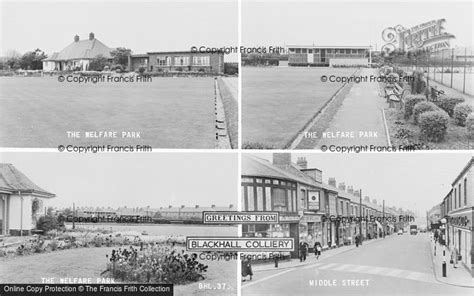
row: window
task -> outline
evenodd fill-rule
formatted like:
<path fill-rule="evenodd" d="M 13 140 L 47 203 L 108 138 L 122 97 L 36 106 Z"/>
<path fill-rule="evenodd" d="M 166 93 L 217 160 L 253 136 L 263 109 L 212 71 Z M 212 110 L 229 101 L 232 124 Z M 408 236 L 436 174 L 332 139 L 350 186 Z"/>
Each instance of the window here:
<path fill-rule="evenodd" d="M 294 51 L 298 54 L 301 53 L 301 49 L 297 49 Z"/>
<path fill-rule="evenodd" d="M 254 191 L 254 187 L 252 186 L 247 186 L 247 210 L 250 211 L 254 211 L 255 209 L 255 204 Z"/>
<path fill-rule="evenodd" d="M 273 210 L 278 211 L 284 211 L 284 212 L 288 211 L 286 201 L 286 192 L 284 189 L 278 188 L 272 188 L 272 194 Z"/>
<path fill-rule="evenodd" d="M 467 205 L 467 178 L 465 178 L 464 181 L 464 205 Z"/>
<path fill-rule="evenodd" d="M 461 187 L 461 183 L 459 183 L 458 188 L 458 193 L 459 203 L 458 201 L 459 207 L 461 207 L 461 192 L 462 194 Z"/>
<path fill-rule="evenodd" d="M 179 57 L 174 57 L 174 65 L 177 66 L 188 66 L 189 64 L 189 57 L 187 56 L 177 56 Z"/>
<path fill-rule="evenodd" d="M 193 59 L 193 65 L 198 66 L 209 66 L 210 64 L 210 60 L 209 56 L 194 56 Z"/>
<path fill-rule="evenodd" d="M 454 190 L 454 209 L 458 208 L 457 207 L 457 198 L 456 187 Z"/>
<path fill-rule="evenodd" d="M 264 210 L 263 199 L 263 187 L 257 187 L 257 209 L 255 210 L 259 211 L 263 211 Z"/>
<path fill-rule="evenodd" d="M 312 49 L 308 49 L 308 53 L 311 54 L 313 53 L 313 50 Z"/>
<path fill-rule="evenodd" d="M 302 49 L 302 53 L 307 53 L 307 49 Z"/>
<path fill-rule="evenodd" d="M 170 58 L 167 56 L 163 57 L 159 57 L 157 58 L 157 62 L 158 66 L 170 66 Z"/>
<path fill-rule="evenodd" d="M 271 193 L 271 187 L 265 187 L 265 210 L 268 211 L 272 211 Z"/>

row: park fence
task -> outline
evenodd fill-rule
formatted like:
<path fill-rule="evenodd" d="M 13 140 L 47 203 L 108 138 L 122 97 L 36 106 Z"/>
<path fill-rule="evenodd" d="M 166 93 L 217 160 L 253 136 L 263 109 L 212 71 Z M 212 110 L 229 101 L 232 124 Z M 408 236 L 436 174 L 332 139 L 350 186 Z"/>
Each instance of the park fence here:
<path fill-rule="evenodd" d="M 436 51 L 436 52 L 427 53 L 409 57 L 407 55 L 395 57 L 392 62 L 398 67 L 402 69 L 406 72 L 412 72 L 416 71 L 423 72 L 427 79 L 428 85 L 430 80 L 468 95 L 474 95 L 473 88 L 473 64 L 474 56 L 472 47 L 464 47 L 460 48 L 454 48 Z"/>

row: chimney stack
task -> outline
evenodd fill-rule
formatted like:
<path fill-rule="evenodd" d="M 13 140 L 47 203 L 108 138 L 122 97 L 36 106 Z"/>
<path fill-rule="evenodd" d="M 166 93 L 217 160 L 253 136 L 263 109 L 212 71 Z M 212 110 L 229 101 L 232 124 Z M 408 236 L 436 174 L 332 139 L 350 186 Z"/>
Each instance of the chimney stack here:
<path fill-rule="evenodd" d="M 334 177 L 330 177 L 328 181 L 328 183 L 330 186 L 337 187 L 336 179 Z"/>
<path fill-rule="evenodd" d="M 354 194 L 354 191 L 352 186 L 348 186 L 347 192 L 351 194 Z"/>
<path fill-rule="evenodd" d="M 306 169 L 307 167 L 307 161 L 305 157 L 299 157 L 297 159 L 297 163 L 295 163 L 303 169 Z"/>
<path fill-rule="evenodd" d="M 344 182 L 341 183 L 340 182 L 338 188 L 343 191 L 346 191 L 346 187 Z"/>
<path fill-rule="evenodd" d="M 95 38 L 94 34 L 92 31 L 89 35 L 89 40 L 94 40 Z"/>
<path fill-rule="evenodd" d="M 185 206 L 186 205 L 181 205 L 181 208 L 184 208 Z"/>
<path fill-rule="evenodd" d="M 229 208 L 233 208 L 233 204 L 231 204 L 230 203 Z"/>
<path fill-rule="evenodd" d="M 372 203 L 375 204 L 377 204 L 377 200 L 376 199 L 372 199 Z"/>
<path fill-rule="evenodd" d="M 168 208 L 172 208 L 172 205 L 169 205 Z"/>
<path fill-rule="evenodd" d="M 74 37 L 74 42 L 78 42 L 79 41 L 79 37 L 80 36 L 76 35 Z"/>
<path fill-rule="evenodd" d="M 291 163 L 291 154 L 289 153 L 273 153 L 273 164 L 278 165 L 290 165 Z"/>
<path fill-rule="evenodd" d="M 369 196 L 365 196 L 364 199 L 364 201 L 368 202 L 369 204 L 370 202 L 370 197 Z"/>
<path fill-rule="evenodd" d="M 355 196 L 360 197 L 360 191 L 359 190 L 355 190 L 354 193 Z"/>
<path fill-rule="evenodd" d="M 199 205 L 195 205 L 195 208 L 199 208 Z"/>
<path fill-rule="evenodd" d="M 212 203 L 211 208 L 215 208 L 215 205 L 213 204 Z"/>

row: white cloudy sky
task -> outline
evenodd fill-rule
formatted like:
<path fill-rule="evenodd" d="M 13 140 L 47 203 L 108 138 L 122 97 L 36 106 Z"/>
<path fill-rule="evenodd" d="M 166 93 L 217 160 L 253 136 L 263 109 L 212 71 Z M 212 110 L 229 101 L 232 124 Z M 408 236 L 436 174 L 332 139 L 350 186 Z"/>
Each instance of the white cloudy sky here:
<path fill-rule="evenodd" d="M 323 171 L 323 182 L 327 183 L 329 177 L 335 177 L 337 183 L 345 182 L 346 187 L 351 185 L 356 189 L 362 189 L 363 194 L 377 199 L 381 203 L 384 199 L 387 206 L 394 206 L 412 210 L 421 215 L 425 215 L 426 211 L 443 200 L 450 189 L 451 184 L 468 162 L 473 155 L 472 153 L 420 153 L 370 153 L 352 154 L 318 153 L 309 154 L 299 153 L 292 154 L 292 159 L 295 163 L 298 156 L 305 156 L 308 162 L 308 168 L 317 168 Z M 265 153 L 256 155 L 271 161 L 272 154 Z"/>
<path fill-rule="evenodd" d="M 242 0 L 242 43 L 247 46 L 292 44 L 307 45 L 315 44 L 320 45 L 371 45 L 380 49 L 382 44 L 381 33 L 385 28 L 400 24 L 408 28 L 432 20 L 446 18 L 445 31 L 453 34 L 457 37 L 451 44 L 461 46 L 472 46 L 473 24 L 473 1 L 425 1 L 421 0 L 407 1 L 380 0 L 376 1 L 344 1 L 338 0 L 314 1 L 268 1 Z"/>
<path fill-rule="evenodd" d="M 44 189 L 57 195 L 52 201 L 52 206 L 72 206 L 73 201 L 79 206 L 112 206 L 145 207 L 149 205 L 153 208 L 165 207 L 169 205 L 178 206 L 184 205 L 193 206 L 197 204 L 201 206 L 226 206 L 230 204 L 237 205 L 237 192 L 239 184 L 237 155 L 233 153 L 189 153 L 185 152 L 175 153 L 136 153 L 130 154 L 124 153 L 78 154 L 37 152 L 33 153 L 25 152 L 18 153 L 12 152 L 1 152 L 0 157 L 0 162 L 12 164 L 21 171 L 36 184 Z"/>
<path fill-rule="evenodd" d="M 237 0 L 193 0 L 181 1 L 165 0 L 145 1 L 141 0 L 133 1 L 114 1 L 108 0 L 88 1 L 24 1 L 0 0 L 1 18 L 1 38 L 0 56 L 5 55 L 7 51 L 13 49 L 22 53 L 37 48 L 44 50 L 48 54 L 59 51 L 71 43 L 76 33 L 83 39 L 87 39 L 90 32 L 94 32 L 96 37 L 109 47 L 124 47 L 132 49 L 134 53 L 144 53 L 148 51 L 161 51 L 188 50 L 193 46 L 211 46 L 236 45 L 238 36 L 238 9 Z"/>

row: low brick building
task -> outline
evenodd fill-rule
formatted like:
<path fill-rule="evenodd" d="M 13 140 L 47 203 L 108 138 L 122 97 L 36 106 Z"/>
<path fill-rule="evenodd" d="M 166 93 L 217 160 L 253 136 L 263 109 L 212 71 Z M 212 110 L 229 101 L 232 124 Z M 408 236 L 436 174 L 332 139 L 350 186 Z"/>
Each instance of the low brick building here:
<path fill-rule="evenodd" d="M 198 53 L 187 51 L 175 51 L 171 52 L 149 52 L 145 54 L 129 55 L 129 71 L 139 71 L 142 67 L 149 72 L 192 72 L 190 71 L 199 72 L 212 73 L 219 74 L 224 72 L 224 53 Z"/>

